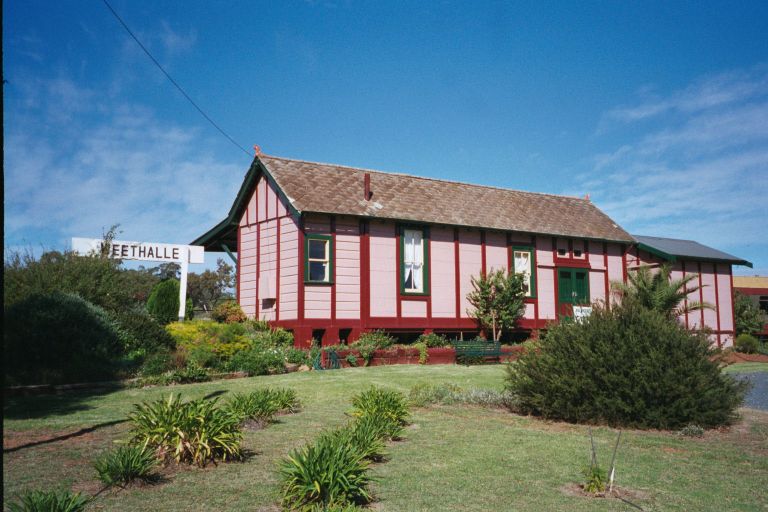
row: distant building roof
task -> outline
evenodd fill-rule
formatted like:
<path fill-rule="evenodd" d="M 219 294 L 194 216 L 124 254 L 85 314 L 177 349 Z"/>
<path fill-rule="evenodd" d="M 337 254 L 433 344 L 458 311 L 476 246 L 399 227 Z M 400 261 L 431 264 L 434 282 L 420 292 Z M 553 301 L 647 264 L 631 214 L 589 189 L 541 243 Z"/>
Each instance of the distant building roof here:
<path fill-rule="evenodd" d="M 500 230 L 631 243 L 634 238 L 587 199 L 565 196 L 528 192 L 327 164 L 262 155 L 255 158 L 227 218 L 194 242 L 209 247 L 219 240 L 235 241 L 233 234 L 240 216 L 247 203 L 257 176 L 262 173 L 279 188 L 280 193 L 295 213 L 320 213 Z M 364 183 L 369 175 L 372 198 L 364 199 Z"/>
<path fill-rule="evenodd" d="M 729 263 L 731 264 L 744 265 L 752 268 L 752 263 L 737 257 L 691 240 L 686 240 L 649 236 L 633 235 L 640 248 L 655 254 L 667 260 L 672 261 L 679 259 L 687 259 Z"/>
<path fill-rule="evenodd" d="M 734 288 L 755 289 L 768 289 L 768 277 L 764 276 L 733 276 L 733 282 Z"/>

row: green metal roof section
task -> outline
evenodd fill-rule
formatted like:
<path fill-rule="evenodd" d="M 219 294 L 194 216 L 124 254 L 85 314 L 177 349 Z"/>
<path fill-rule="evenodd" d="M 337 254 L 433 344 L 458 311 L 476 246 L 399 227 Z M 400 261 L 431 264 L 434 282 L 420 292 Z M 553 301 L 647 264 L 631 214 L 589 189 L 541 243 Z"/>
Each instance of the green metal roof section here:
<path fill-rule="evenodd" d="M 296 216 L 300 216 L 301 212 L 296 209 L 264 165 L 257 156 L 253 161 L 243 180 L 242 184 L 226 218 L 198 238 L 191 242 L 191 245 L 203 245 L 206 251 L 221 252 L 227 252 L 224 246 L 232 246 L 237 247 L 237 230 L 240 220 L 255 187 L 260 177 L 264 176 L 287 206 L 289 211 Z"/>
<path fill-rule="evenodd" d="M 748 261 L 691 240 L 676 239 L 670 238 L 636 235 L 632 235 L 637 242 L 639 248 L 662 258 L 668 261 L 674 262 L 681 259 L 701 261 L 721 262 L 737 265 L 742 265 L 752 268 L 753 264 Z"/>

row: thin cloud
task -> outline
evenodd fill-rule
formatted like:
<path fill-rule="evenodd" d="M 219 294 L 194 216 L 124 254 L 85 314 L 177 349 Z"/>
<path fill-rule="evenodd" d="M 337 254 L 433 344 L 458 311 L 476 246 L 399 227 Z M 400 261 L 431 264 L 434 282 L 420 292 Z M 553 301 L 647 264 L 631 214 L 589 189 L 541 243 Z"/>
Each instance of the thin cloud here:
<path fill-rule="evenodd" d="M 692 239 L 738 254 L 745 251 L 758 257 L 768 251 L 765 198 L 768 194 L 768 75 L 764 66 L 745 71 L 738 71 L 696 81 L 682 91 L 671 93 L 668 97 L 608 111 L 604 117 L 630 122 L 646 118 L 649 124 L 615 148 L 595 155 L 591 172 L 579 174 L 578 183 L 610 215 L 631 232 Z M 661 116 L 662 111 L 671 115 Z"/>

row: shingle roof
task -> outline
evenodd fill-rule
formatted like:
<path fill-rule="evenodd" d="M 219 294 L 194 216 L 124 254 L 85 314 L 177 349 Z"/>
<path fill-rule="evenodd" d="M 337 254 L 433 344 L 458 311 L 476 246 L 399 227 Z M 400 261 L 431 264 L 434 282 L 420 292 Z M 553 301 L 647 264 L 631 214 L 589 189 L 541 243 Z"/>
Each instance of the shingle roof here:
<path fill-rule="evenodd" d="M 752 267 L 750 262 L 729 254 L 691 240 L 676 239 L 650 236 L 633 235 L 642 248 L 647 248 L 668 259 L 677 259 L 675 258 L 728 262 L 728 263 L 744 265 Z"/>
<path fill-rule="evenodd" d="M 313 212 L 492 229 L 615 241 L 632 242 L 632 237 L 587 199 L 498 188 L 406 175 L 261 155 L 259 159 L 297 212 Z M 364 199 L 364 176 L 370 174 L 372 197 L 369 202 Z"/>

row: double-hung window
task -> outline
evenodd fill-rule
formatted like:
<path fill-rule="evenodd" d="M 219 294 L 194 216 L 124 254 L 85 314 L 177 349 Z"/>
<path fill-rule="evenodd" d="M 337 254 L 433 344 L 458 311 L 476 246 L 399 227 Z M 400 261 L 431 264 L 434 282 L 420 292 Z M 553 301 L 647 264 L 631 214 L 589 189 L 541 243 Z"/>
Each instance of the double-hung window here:
<path fill-rule="evenodd" d="M 305 240 L 305 283 L 311 283 L 330 284 L 332 281 L 332 272 L 333 258 L 332 237 L 324 235 L 306 235 Z"/>
<path fill-rule="evenodd" d="M 401 230 L 400 242 L 401 246 L 401 292 L 405 294 L 429 294 L 427 246 L 427 241 L 426 230 L 419 228 L 403 227 Z"/>
<path fill-rule="evenodd" d="M 515 274 L 524 274 L 524 287 L 526 291 L 525 297 L 536 297 L 535 268 L 535 262 L 534 249 L 531 247 L 513 247 L 513 267 Z"/>

